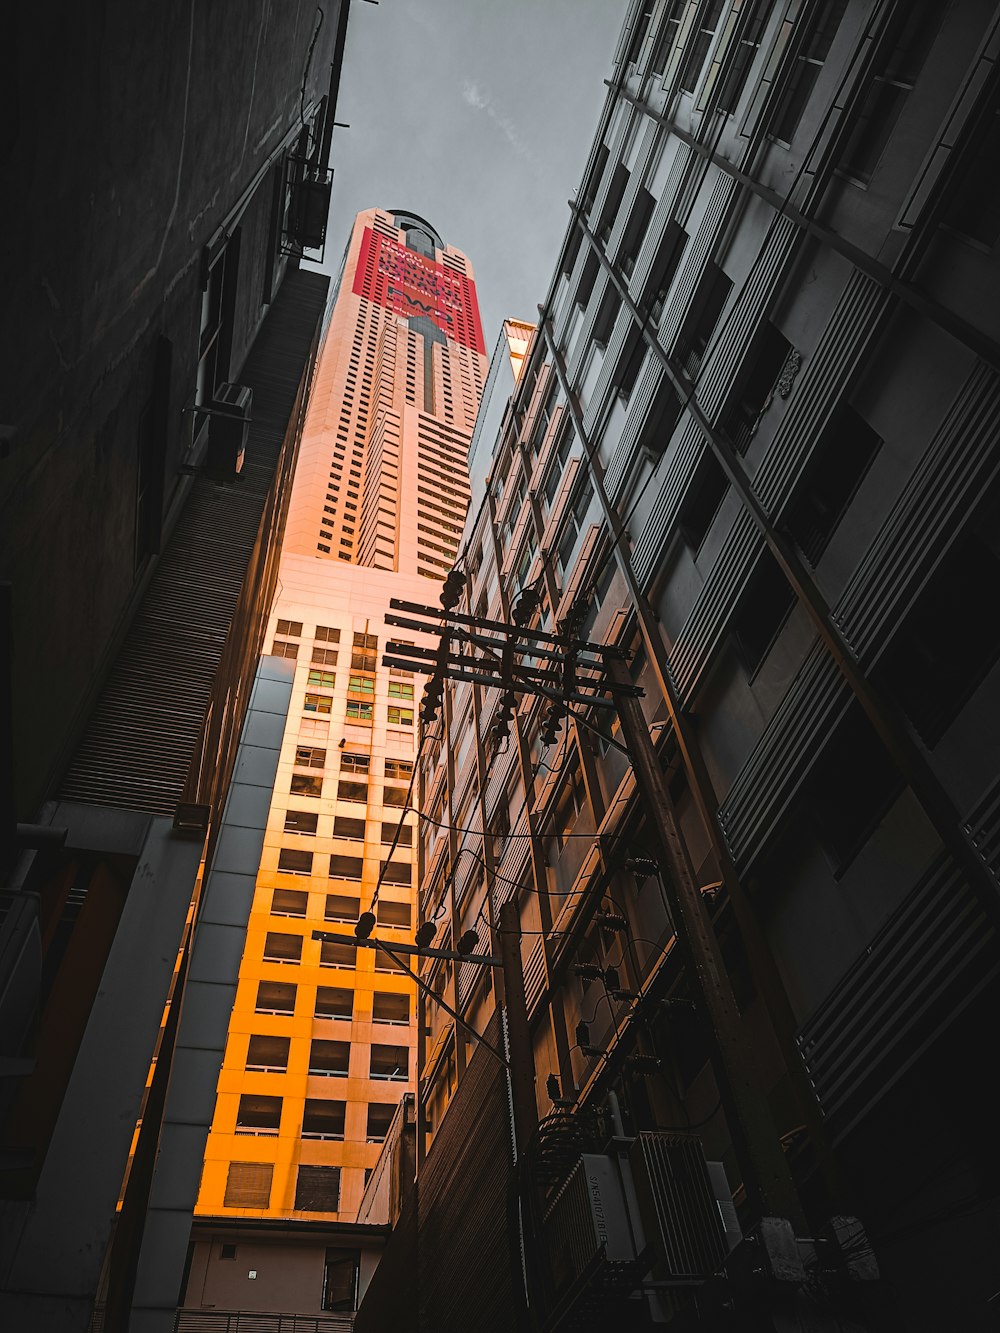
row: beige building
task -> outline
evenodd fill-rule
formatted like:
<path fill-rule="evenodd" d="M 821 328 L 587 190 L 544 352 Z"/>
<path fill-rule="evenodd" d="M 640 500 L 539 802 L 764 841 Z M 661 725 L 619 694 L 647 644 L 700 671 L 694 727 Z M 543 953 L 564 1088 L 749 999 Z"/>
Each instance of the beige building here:
<path fill-rule="evenodd" d="M 317 929 L 351 935 L 359 914 L 374 906 L 381 938 L 410 943 L 415 925 L 416 815 L 404 813 L 417 754 L 420 678 L 382 665 L 384 647 L 395 632 L 384 622 L 392 597 L 437 604 L 439 580 L 453 562 L 468 503 L 467 449 L 487 368 L 471 269 L 465 257 L 414 215 L 369 209 L 356 220 L 308 405 L 265 650 L 295 663 L 291 695 L 196 1213 L 231 1229 L 249 1219 L 352 1222 L 390 1121 L 416 1076 L 413 984 L 383 953 L 313 939 Z M 302 1285 L 302 1313 L 331 1308 L 322 1276 L 323 1242 L 316 1242 L 316 1283 Z M 199 1226 L 198 1272 L 233 1248 Z M 267 1276 L 255 1260 L 260 1288 L 249 1287 L 241 1308 L 253 1308 Z M 200 1305 L 189 1285 L 185 1307 Z"/>

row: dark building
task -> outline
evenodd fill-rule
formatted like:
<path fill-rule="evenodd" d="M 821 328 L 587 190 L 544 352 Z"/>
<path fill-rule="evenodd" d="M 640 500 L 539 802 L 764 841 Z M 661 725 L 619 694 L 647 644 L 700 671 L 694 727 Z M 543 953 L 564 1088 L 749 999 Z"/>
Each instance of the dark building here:
<path fill-rule="evenodd" d="M 257 666 L 309 379 L 326 309 L 328 279 L 299 265 L 322 254 L 331 183 L 328 163 L 348 11 L 346 2 L 319 9 L 219 4 L 16 7 L 4 27 L 2 167 L 9 206 L 0 223 L 4 269 L 0 410 L 0 978 L 0 1322 L 13 1329 L 172 1329 L 191 1223 L 180 1175 L 165 1181 L 154 1165 L 174 1160 L 167 1132 L 192 1134 L 198 1116 L 166 1098 L 175 1056 L 189 1067 L 178 1088 L 213 1086 L 211 1041 L 177 1042 L 186 981 L 218 977 L 218 1004 L 225 1005 L 222 926 L 192 955 L 192 930 L 225 895 L 200 892 L 227 853 L 222 830 L 249 847 L 264 827 L 245 792 L 272 761 L 269 719 L 288 695 L 282 667 Z M 230 791 L 242 734 L 242 804 Z M 187 1030 L 197 1034 L 200 993 L 196 986 Z"/>
<path fill-rule="evenodd" d="M 997 8 L 980 0 L 903 4 L 873 0 L 642 0 L 632 6 L 555 275 L 518 384 L 492 369 L 470 458 L 473 499 L 457 567 L 466 579 L 459 612 L 622 648 L 661 771 L 662 800 L 647 802 L 616 714 L 578 705 L 554 713 L 513 678 L 516 706 L 474 680 L 451 680 L 421 748 L 421 921 L 436 922 L 438 942 L 477 932 L 483 952 L 501 951 L 500 907 L 517 903 L 534 1072 L 536 1131 L 512 1135 L 510 1088 L 496 1057 L 428 997 L 420 1018 L 417 1184 L 358 1314 L 358 1332 L 390 1327 L 509 1329 L 528 1295 L 534 1328 L 778 1327 L 808 1306 L 810 1325 L 928 1332 L 995 1325 L 998 1155 L 989 1052 L 1000 993 L 997 871 L 1000 840 L 1000 638 L 996 626 L 1000 413 Z M 428 987 L 496 1046 L 501 1040 L 495 969 L 435 958 L 421 964 Z M 692 920 L 717 973 L 733 1048 L 720 1054 L 704 999 L 714 982 L 691 966 Z M 679 834 L 669 861 L 660 830 Z"/>

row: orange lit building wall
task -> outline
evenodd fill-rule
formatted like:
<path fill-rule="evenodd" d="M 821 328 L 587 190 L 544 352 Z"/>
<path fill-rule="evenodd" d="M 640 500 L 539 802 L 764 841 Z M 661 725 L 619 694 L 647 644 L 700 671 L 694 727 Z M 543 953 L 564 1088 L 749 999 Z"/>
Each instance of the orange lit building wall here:
<path fill-rule="evenodd" d="M 381 664 L 388 638 L 418 639 L 384 624 L 391 597 L 437 603 L 437 580 L 452 566 L 468 502 L 467 451 L 486 368 L 471 268 L 460 251 L 434 243 L 434 256 L 405 254 L 407 234 L 390 213 L 370 209 L 355 221 L 338 294 L 316 371 L 300 451 L 265 651 L 296 660 L 295 677 L 196 1210 L 202 1216 L 352 1220 L 396 1104 L 416 1079 L 415 998 L 410 980 L 372 949 L 332 948 L 312 939 L 314 929 L 351 935 L 359 912 L 369 908 L 384 862 L 390 863 L 379 890 L 376 934 L 389 941 L 412 942 L 416 913 L 416 814 L 407 814 L 398 849 L 389 856 L 416 755 L 421 679 Z"/>

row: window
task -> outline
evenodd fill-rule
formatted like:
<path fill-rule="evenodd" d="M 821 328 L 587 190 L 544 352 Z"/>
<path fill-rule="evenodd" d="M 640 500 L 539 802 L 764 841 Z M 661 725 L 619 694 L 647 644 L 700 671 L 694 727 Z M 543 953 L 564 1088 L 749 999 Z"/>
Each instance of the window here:
<path fill-rule="evenodd" d="M 368 798 L 368 783 L 342 779 L 338 782 L 337 798 L 345 802 L 366 803 Z"/>
<path fill-rule="evenodd" d="M 249 1039 L 246 1066 L 247 1071 L 276 1071 L 283 1072 L 287 1070 L 290 1041 L 288 1037 L 254 1034 Z"/>
<path fill-rule="evenodd" d="M 399 863 L 382 861 L 381 866 L 381 882 L 385 884 L 408 885 L 412 884 L 412 865 L 408 863 Z"/>
<path fill-rule="evenodd" d="M 307 681 L 308 685 L 319 686 L 332 689 L 335 685 L 335 673 L 330 671 L 314 670 L 310 669 L 308 674 Z M 317 707 L 317 711 L 325 712 L 330 710 Z"/>
<path fill-rule="evenodd" d="M 1000 582 L 1000 506 L 995 491 L 985 506 L 965 526 L 940 564 L 925 584 L 879 662 L 875 673 L 887 694 L 895 697 L 927 746 L 935 746 L 1000 657 L 1000 617 L 995 613 L 996 591 Z"/>
<path fill-rule="evenodd" d="M 323 769 L 326 764 L 326 758 L 327 752 L 325 748 L 309 746 L 296 746 L 294 762 L 297 766 Z"/>
<path fill-rule="evenodd" d="M 278 867 L 278 872 L 300 875 L 309 875 L 312 871 L 313 853 L 308 851 L 285 849 L 279 850 Z"/>
<path fill-rule="evenodd" d="M 624 163 L 618 163 L 614 170 L 600 215 L 594 229 L 597 238 L 605 247 L 611 234 L 630 178 L 630 173 Z"/>
<path fill-rule="evenodd" d="M 255 1012 L 274 1014 L 294 1014 L 297 987 L 292 983 L 260 981 L 258 985 L 255 1007 Z"/>
<path fill-rule="evenodd" d="M 301 1211 L 336 1213 L 339 1208 L 340 1171 L 339 1167 L 311 1166 L 300 1165 L 297 1172 L 294 1210 Z"/>
<path fill-rule="evenodd" d="M 385 844 L 396 842 L 397 846 L 411 847 L 413 831 L 412 826 L 383 821 L 381 828 L 381 842 Z"/>
<path fill-rule="evenodd" d="M 807 103 L 827 57 L 847 6 L 847 0 L 821 0 L 812 12 L 812 20 L 787 73 L 785 86 L 770 123 L 770 133 L 779 140 L 790 143 L 798 126 Z M 809 13 L 804 6 L 802 13 Z"/>
<path fill-rule="evenodd" d="M 722 84 L 717 101 L 718 109 L 728 114 L 733 114 L 737 108 L 762 39 L 774 0 L 750 0 L 744 6 L 751 11 L 739 35 L 730 65 Z"/>
<path fill-rule="evenodd" d="M 856 113 L 853 127 L 844 145 L 839 166 L 846 175 L 863 182 L 870 180 L 928 55 L 941 22 L 943 10 L 938 0 L 911 0 L 907 5 L 898 7 L 877 56 L 870 86 Z"/>
<path fill-rule="evenodd" d="M 352 674 L 349 678 L 349 691 L 370 696 L 374 696 L 375 686 L 375 678 L 356 674 Z"/>
<path fill-rule="evenodd" d="M 627 65 L 636 63 L 648 30 L 651 17 L 654 6 L 654 0 L 644 0 L 637 15 L 626 60 Z"/>
<path fill-rule="evenodd" d="M 680 21 L 689 0 L 668 0 L 667 12 L 655 46 L 651 63 L 651 71 L 658 76 L 662 76 L 666 70 L 671 51 L 676 46 Z"/>
<path fill-rule="evenodd" d="M 627 400 L 630 396 L 645 358 L 646 348 L 641 327 L 636 324 L 632 324 L 627 335 L 611 380 L 612 387 L 616 389 L 621 397 Z"/>
<path fill-rule="evenodd" d="M 331 1140 L 344 1140 L 346 1105 L 344 1101 L 315 1098 L 306 1098 L 303 1116 L 302 1133 L 303 1138 Z"/>
<path fill-rule="evenodd" d="M 397 1110 L 397 1104 L 390 1104 L 373 1102 L 368 1104 L 366 1138 L 369 1143 L 383 1142 Z"/>
<path fill-rule="evenodd" d="M 301 959 L 303 936 L 296 934 L 277 932 L 268 932 L 266 936 L 263 956 L 265 961 L 286 962 L 299 962 Z"/>
<path fill-rule="evenodd" d="M 752 678 L 762 664 L 796 601 L 795 594 L 770 551 L 765 550 L 756 568 L 747 583 L 736 607 L 730 625 L 731 637 L 748 677 Z"/>
<path fill-rule="evenodd" d="M 370 767 L 370 757 L 366 755 L 344 750 L 341 755 L 341 772 L 353 772 L 359 774 L 368 774 Z"/>
<path fill-rule="evenodd" d="M 669 291 L 686 244 L 687 234 L 679 224 L 672 220 L 668 225 L 660 242 L 640 304 L 647 310 L 652 323 L 658 323 L 664 309 Z"/>
<path fill-rule="evenodd" d="M 631 276 L 650 223 L 656 204 L 654 197 L 645 189 L 640 187 L 621 241 L 617 254 L 617 261 L 619 269 L 626 278 Z"/>
<path fill-rule="evenodd" d="M 290 789 L 290 794 L 319 798 L 322 793 L 322 778 L 303 775 L 293 774 L 291 778 Z"/>
<path fill-rule="evenodd" d="M 413 763 L 407 760 L 388 758 L 385 761 L 385 777 L 408 780 L 412 776 L 413 770 Z"/>
<path fill-rule="evenodd" d="M 691 378 L 696 376 L 708 346 L 713 331 L 732 287 L 731 281 L 715 263 L 710 261 L 706 266 L 697 286 L 692 302 L 681 326 L 673 354 Z"/>
<path fill-rule="evenodd" d="M 835 410 L 783 516 L 783 523 L 809 563 L 815 566 L 844 515 L 882 443 L 881 439 L 864 419 L 848 404 L 840 403 Z"/>
<path fill-rule="evenodd" d="M 354 970 L 357 960 L 357 947 L 351 944 L 334 941 L 325 940 L 321 942 L 320 965 Z"/>
<path fill-rule="evenodd" d="M 655 462 L 663 456 L 682 411 L 682 404 L 669 378 L 663 375 L 656 391 L 652 404 L 641 429 L 640 447 L 648 453 Z"/>
<path fill-rule="evenodd" d="M 589 303 L 600 267 L 600 263 L 596 251 L 591 250 L 584 262 L 575 298 L 576 304 L 585 309 Z"/>
<path fill-rule="evenodd" d="M 332 710 L 332 697 L 313 693 L 307 693 L 304 698 L 303 706 L 305 711 L 321 714 L 330 714 Z"/>
<path fill-rule="evenodd" d="M 609 284 L 601 301 L 594 324 L 592 338 L 593 343 L 600 347 L 605 349 L 610 338 L 621 304 L 621 299 L 616 288 Z"/>
<path fill-rule="evenodd" d="M 724 0 L 708 0 L 703 6 L 698 22 L 693 32 L 693 39 L 689 38 L 690 45 L 680 80 L 681 89 L 689 93 L 694 91 L 700 79 L 705 60 L 714 39 L 723 7 Z"/>
<path fill-rule="evenodd" d="M 579 485 L 574 499 L 564 521 L 558 543 L 558 557 L 561 569 L 564 574 L 568 571 L 574 554 L 580 531 L 593 499 L 593 488 L 589 477 L 584 477 Z"/>
<path fill-rule="evenodd" d="M 339 643 L 342 631 L 338 628 L 323 626 L 316 626 L 315 639 L 322 642 Z"/>
<path fill-rule="evenodd" d="M 405 726 L 412 727 L 414 718 L 414 714 L 413 709 L 404 708 L 395 706 L 388 706 L 387 720 L 389 725 Z"/>
<path fill-rule="evenodd" d="M 233 1243 L 224 1243 L 220 1245 L 219 1258 L 225 1260 L 235 1260 L 237 1256 L 237 1246 Z"/>
<path fill-rule="evenodd" d="M 332 854 L 330 858 L 330 871 L 330 878 L 362 879 L 363 858 L 359 856 Z"/>
<path fill-rule="evenodd" d="M 294 660 L 297 659 L 299 648 L 298 644 L 275 639 L 272 645 L 271 654 L 277 657 L 285 658 Z"/>
<path fill-rule="evenodd" d="M 400 807 L 405 807 L 407 803 L 407 791 L 401 788 L 386 786 L 383 791 L 383 804 L 387 806 Z"/>
<path fill-rule="evenodd" d="M 284 827 L 285 832 L 307 835 L 315 834 L 317 829 L 318 817 L 317 813 L 293 809 L 288 809 L 285 814 Z"/>
<path fill-rule="evenodd" d="M 735 379 L 733 392 L 719 420 L 719 426 L 730 438 L 738 452 L 745 453 L 756 431 L 760 418 L 772 401 L 775 385 L 791 351 L 791 344 L 771 322 L 766 320 L 760 327 Z"/>
<path fill-rule="evenodd" d="M 376 908 L 377 921 L 381 925 L 396 928 L 408 929 L 411 924 L 412 914 L 410 904 L 379 899 Z"/>
<path fill-rule="evenodd" d="M 330 666 L 336 666 L 338 659 L 338 651 L 334 649 L 327 649 L 314 647 L 311 658 L 311 661 L 315 664 Z"/>
<path fill-rule="evenodd" d="M 349 1070 L 349 1062 L 351 1045 L 349 1041 L 341 1041 L 315 1038 L 311 1041 L 308 1071 L 310 1075 L 347 1077 Z"/>
<path fill-rule="evenodd" d="M 606 144 L 602 142 L 599 147 L 595 160 L 593 169 L 589 176 L 581 203 L 581 211 L 584 216 L 588 216 L 596 198 L 609 156 L 609 150 Z"/>
<path fill-rule="evenodd" d="M 362 818 L 343 816 L 335 816 L 333 832 L 334 837 L 356 840 L 364 840 L 366 828 L 366 820 Z"/>
<path fill-rule="evenodd" d="M 352 990 L 343 988 L 319 986 L 317 989 L 313 1015 L 317 1018 L 340 1018 L 351 1019 L 353 1011 L 353 1000 L 354 994 Z"/>
<path fill-rule="evenodd" d="M 553 803 L 550 823 L 551 835 L 557 851 L 561 851 L 567 844 L 579 816 L 586 807 L 586 791 L 578 755 L 575 748 L 564 766 L 567 770 L 567 775 Z"/>
<path fill-rule="evenodd" d="M 359 1285 L 360 1261 L 360 1250 L 331 1249 L 326 1250 L 322 1300 L 321 1308 L 325 1311 L 353 1311 L 357 1309 Z"/>
<path fill-rule="evenodd" d="M 376 668 L 376 662 L 378 642 L 377 636 L 365 633 L 355 632 L 353 638 L 353 647 L 351 663 L 352 670 L 375 672 Z"/>
<path fill-rule="evenodd" d="M 306 917 L 308 902 L 308 892 L 301 890 L 281 889 L 274 889 L 272 894 L 271 911 L 272 915 L 281 915 L 293 917 Z"/>
<path fill-rule="evenodd" d="M 1000 158 L 1000 106 L 996 106 L 972 145 L 972 151 L 963 163 L 943 219 L 945 224 L 967 238 L 989 248 L 993 247 L 1000 238 L 1000 191 L 997 187 L 996 163 Z"/>
<path fill-rule="evenodd" d="M 404 968 L 394 957 L 387 953 L 382 949 L 375 950 L 375 972 L 391 972 L 404 973 Z"/>
<path fill-rule="evenodd" d="M 282 635 L 294 637 L 301 637 L 303 626 L 302 622 L 296 622 L 285 619 L 278 619 L 276 627 L 276 632 Z"/>
<path fill-rule="evenodd" d="M 370 1065 L 370 1078 L 375 1079 L 397 1081 L 407 1081 L 409 1074 L 409 1051 L 406 1046 L 373 1044 L 371 1048 Z"/>
<path fill-rule="evenodd" d="M 557 492 L 565 466 L 573 445 L 575 436 L 572 424 L 568 423 L 561 433 L 561 437 L 554 456 L 550 462 L 544 485 L 544 489 L 547 505 L 550 509 Z"/>
<path fill-rule="evenodd" d="M 348 699 L 346 709 L 346 716 L 349 721 L 365 724 L 372 724 L 374 704 Z"/>
<path fill-rule="evenodd" d="M 711 450 L 706 447 L 682 502 L 679 515 L 679 527 L 685 542 L 694 552 L 698 551 L 708 532 L 729 487 L 729 480 Z"/>
<path fill-rule="evenodd" d="M 223 1202 L 225 1207 L 265 1209 L 269 1208 L 273 1173 L 273 1164 L 240 1162 L 233 1161 L 229 1166 Z"/>
<path fill-rule="evenodd" d="M 408 1024 L 410 1019 L 410 996 L 404 993 L 387 993 L 375 991 L 373 995 L 373 1022 L 377 1022 L 396 1025 Z"/>
<path fill-rule="evenodd" d="M 269 1136 L 277 1134 L 280 1123 L 282 1103 L 282 1097 L 257 1094 L 243 1094 L 240 1098 L 237 1114 L 236 1125 L 237 1134 L 256 1134 Z"/>
<path fill-rule="evenodd" d="M 358 920 L 360 913 L 360 899 L 356 896 L 331 893 L 326 895 L 325 919 L 330 920 L 354 923 Z"/>
<path fill-rule="evenodd" d="M 390 680 L 388 684 L 388 696 L 391 698 L 397 698 L 407 700 L 413 700 L 414 696 L 414 684 L 397 680 Z"/>
<path fill-rule="evenodd" d="M 827 743 L 807 782 L 804 792 L 806 821 L 828 856 L 836 874 L 843 873 L 880 822 L 902 789 L 903 783 L 887 752 L 859 707 L 855 702 Z"/>

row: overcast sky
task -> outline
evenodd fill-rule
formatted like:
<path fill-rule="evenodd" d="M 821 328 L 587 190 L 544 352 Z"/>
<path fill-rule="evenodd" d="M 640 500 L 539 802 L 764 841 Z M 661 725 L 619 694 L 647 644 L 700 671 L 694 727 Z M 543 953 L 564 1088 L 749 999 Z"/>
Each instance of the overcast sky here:
<path fill-rule="evenodd" d="M 370 207 L 408 209 L 428 219 L 448 242 L 464 250 L 474 267 L 487 347 L 491 352 L 506 315 L 533 321 L 546 292 L 568 218 L 567 202 L 579 181 L 606 92 L 605 85 L 628 0 L 380 0 L 379 5 L 353 0 L 337 115 L 352 128 L 334 130 L 332 160 L 335 176 L 324 268 L 336 273 L 355 213 Z"/>

